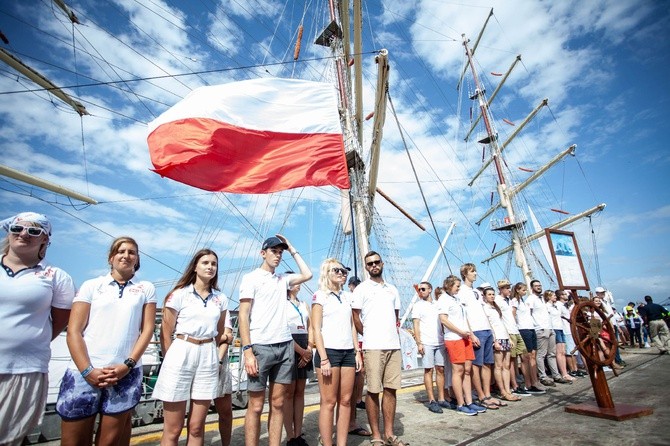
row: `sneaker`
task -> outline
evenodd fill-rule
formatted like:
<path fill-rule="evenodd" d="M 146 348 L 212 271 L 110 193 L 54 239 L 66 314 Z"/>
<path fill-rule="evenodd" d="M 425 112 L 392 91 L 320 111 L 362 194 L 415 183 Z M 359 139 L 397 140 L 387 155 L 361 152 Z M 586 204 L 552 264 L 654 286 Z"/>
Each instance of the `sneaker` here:
<path fill-rule="evenodd" d="M 612 370 L 613 369 L 607 366 L 604 366 L 603 369 L 604 372 L 611 372 Z"/>
<path fill-rule="evenodd" d="M 650 342 L 645 342 L 644 346 L 645 350 L 647 348 L 651 348 L 650 344 L 648 343 Z"/>
<path fill-rule="evenodd" d="M 444 400 L 436 402 L 438 403 L 440 407 L 452 410 L 455 410 L 457 407 L 457 402 L 454 400 Z"/>
<path fill-rule="evenodd" d="M 479 413 L 477 411 L 470 408 L 469 406 L 464 405 L 462 406 L 457 406 L 456 411 L 458 413 L 462 415 L 471 416 L 475 416 Z"/>
<path fill-rule="evenodd" d="M 527 387 L 526 391 L 531 394 L 536 395 L 545 394 L 546 392 L 546 390 L 541 389 L 535 386 L 532 386 L 528 388 Z"/>
<path fill-rule="evenodd" d="M 532 396 L 532 394 L 526 390 L 527 389 L 520 387 L 518 387 L 512 391 L 512 394 L 522 397 L 527 396 Z"/>
<path fill-rule="evenodd" d="M 428 410 L 434 413 L 443 413 L 443 411 L 439 404 L 435 401 L 433 400 L 428 403 Z"/>
<path fill-rule="evenodd" d="M 551 387 L 555 387 L 556 384 L 555 384 L 554 380 L 551 379 L 547 377 L 543 378 L 540 381 L 542 385 Z"/>
<path fill-rule="evenodd" d="M 294 439 L 294 445 L 297 446 L 309 446 L 305 439 L 304 438 L 304 434 L 300 434 L 299 436 Z"/>
<path fill-rule="evenodd" d="M 366 406 L 364 401 L 360 401 L 355 404 L 356 408 L 361 409 L 366 409 Z"/>
<path fill-rule="evenodd" d="M 470 403 L 472 404 L 467 405 L 468 408 L 473 410 L 477 412 L 478 413 L 483 413 L 487 411 L 487 408 L 474 403 Z"/>

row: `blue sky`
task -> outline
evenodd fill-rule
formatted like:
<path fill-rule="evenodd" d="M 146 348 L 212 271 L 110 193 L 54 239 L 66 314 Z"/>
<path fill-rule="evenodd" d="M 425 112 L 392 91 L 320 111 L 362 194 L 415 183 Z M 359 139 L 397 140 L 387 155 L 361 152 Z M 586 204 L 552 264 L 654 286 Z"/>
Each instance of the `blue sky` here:
<path fill-rule="evenodd" d="M 364 114 L 372 110 L 375 77 L 374 50 L 389 49 L 391 69 L 390 94 L 435 225 L 441 238 L 452 220 L 457 225 L 447 245 L 448 264 L 441 259 L 431 280 L 437 283 L 466 260 L 478 265 L 482 280 L 492 282 L 506 276 L 517 282 L 521 276 L 506 257 L 485 266 L 479 262 L 507 242 L 488 231 L 486 222 L 479 227 L 472 224 L 488 207 L 496 184 L 491 169 L 471 188 L 466 185 L 483 160 L 479 144 L 463 144 L 463 127 L 467 126 L 470 102 L 455 89 L 463 63 L 462 32 L 474 41 L 491 7 L 495 11 L 475 56 L 488 92 L 492 92 L 500 78 L 490 74 L 505 72 L 519 53 L 522 59 L 493 105 L 498 132 L 505 137 L 514 129 L 501 119 L 519 123 L 545 96 L 550 103 L 505 152 L 508 175 L 516 183 L 530 175 L 519 168 L 534 169 L 571 144 L 577 144 L 577 154 L 560 163 L 525 193 L 519 203 L 524 210 L 530 205 L 543 226 L 561 219 L 551 208 L 576 213 L 603 202 L 606 210 L 567 229 L 576 232 L 592 289 L 601 284 L 612 291 L 619 304 L 651 293 L 659 301 L 668 296 L 670 198 L 668 172 L 670 153 L 663 131 L 667 126 L 670 13 L 663 1 L 600 1 L 583 2 L 421 1 L 364 3 Z M 328 51 L 310 43 L 328 22 L 325 2 L 277 2 L 269 0 L 192 2 L 111 0 L 67 2 L 82 22 L 74 27 L 51 1 L 5 2 L 0 8 L 0 29 L 11 43 L 2 47 L 51 79 L 84 104 L 92 115 L 81 117 L 40 90 L 7 66 L 0 67 L 0 162 L 94 197 L 101 203 L 91 207 L 0 176 L 0 200 L 3 218 L 28 209 L 49 214 L 55 228 L 47 258 L 70 273 L 78 284 L 107 270 L 106 252 L 112 236 L 131 235 L 139 241 L 142 254 L 141 278 L 155 282 L 162 298 L 194 252 L 204 246 L 212 246 L 221 256 L 221 286 L 235 301 L 240 275 L 258 265 L 260 241 L 279 230 L 293 241 L 315 271 L 330 249 L 339 213 L 339 192 L 332 188 L 307 188 L 266 196 L 242 196 L 206 193 L 152 174 L 146 141 L 146 124 L 197 86 L 270 75 L 332 82 L 327 59 Z M 427 227 L 423 233 L 378 197 L 375 204 L 388 235 L 372 238 L 390 240 L 398 257 L 387 257 L 387 263 L 403 261 L 409 276 L 395 281 L 406 295 L 432 259 L 437 243 L 393 115 L 389 110 L 384 131 L 379 187 Z M 298 24 L 305 27 L 300 63 L 291 63 Z M 549 286 L 550 279 L 540 264 L 532 266 L 537 277 Z M 370 143 L 370 122 L 365 126 L 365 151 Z M 160 77 L 149 82 L 132 79 Z"/>

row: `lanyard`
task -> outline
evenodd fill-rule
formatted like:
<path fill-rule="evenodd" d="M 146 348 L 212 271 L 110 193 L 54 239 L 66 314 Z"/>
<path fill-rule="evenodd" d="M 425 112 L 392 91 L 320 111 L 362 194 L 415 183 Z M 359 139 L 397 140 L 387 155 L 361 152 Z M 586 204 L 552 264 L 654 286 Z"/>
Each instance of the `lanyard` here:
<path fill-rule="evenodd" d="M 289 301 L 294 308 L 298 313 L 300 317 L 301 322 L 301 326 L 303 327 L 305 326 L 304 322 L 303 315 L 300 310 L 298 305 L 295 305 L 292 300 L 289 300 Z"/>

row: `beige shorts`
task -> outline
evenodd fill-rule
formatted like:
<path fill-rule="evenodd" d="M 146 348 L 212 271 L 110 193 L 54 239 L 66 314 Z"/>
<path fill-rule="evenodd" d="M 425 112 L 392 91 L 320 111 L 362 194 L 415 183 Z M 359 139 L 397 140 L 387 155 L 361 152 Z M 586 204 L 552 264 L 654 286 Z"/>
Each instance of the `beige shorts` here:
<path fill-rule="evenodd" d="M 522 337 L 520 334 L 509 334 L 511 343 L 512 342 L 513 346 L 510 352 L 511 357 L 515 357 L 520 356 L 528 352 Z"/>
<path fill-rule="evenodd" d="M 0 374 L 0 418 L 2 426 L 0 430 L 0 444 L 20 445 L 24 437 L 34 429 L 42 420 L 48 392 L 48 374 L 39 372 L 20 374 Z"/>
<path fill-rule="evenodd" d="M 401 388 L 401 381 L 402 359 L 400 350 L 364 350 L 364 359 L 366 371 L 366 381 L 368 393 L 381 393 L 384 388 L 397 390 Z"/>

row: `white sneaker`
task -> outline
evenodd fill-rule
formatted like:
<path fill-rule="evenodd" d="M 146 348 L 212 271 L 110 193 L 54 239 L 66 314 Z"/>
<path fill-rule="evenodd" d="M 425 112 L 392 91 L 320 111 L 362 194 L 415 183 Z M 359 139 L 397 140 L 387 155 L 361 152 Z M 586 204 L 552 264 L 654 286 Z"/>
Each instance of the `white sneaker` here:
<path fill-rule="evenodd" d="M 604 372 L 611 372 L 612 370 L 613 369 L 607 366 L 604 366 L 603 369 Z"/>
<path fill-rule="evenodd" d="M 651 348 L 650 344 L 647 342 L 645 342 L 644 348 Z"/>

